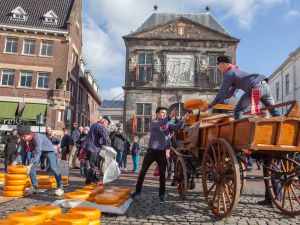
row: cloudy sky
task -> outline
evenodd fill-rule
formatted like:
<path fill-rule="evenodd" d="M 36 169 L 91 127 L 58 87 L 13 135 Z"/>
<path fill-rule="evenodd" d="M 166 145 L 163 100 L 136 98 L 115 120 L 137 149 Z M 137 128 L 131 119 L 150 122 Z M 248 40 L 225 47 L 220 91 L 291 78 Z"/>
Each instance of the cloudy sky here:
<path fill-rule="evenodd" d="M 300 0 L 294 0 L 179 0 L 83 0 L 83 10 L 84 22 L 83 33 L 84 39 L 83 54 L 88 63 L 87 67 L 92 70 L 101 87 L 101 95 L 103 99 L 111 99 L 122 93 L 122 87 L 124 83 L 125 53 L 125 46 L 122 37 L 137 29 L 153 12 L 153 6 L 158 4 L 158 12 L 185 12 L 200 13 L 205 11 L 205 6 L 210 6 L 212 14 L 232 36 L 241 39 L 237 51 L 237 64 L 243 69 L 254 72 L 258 72 L 269 75 L 287 58 L 290 53 L 300 46 Z"/>

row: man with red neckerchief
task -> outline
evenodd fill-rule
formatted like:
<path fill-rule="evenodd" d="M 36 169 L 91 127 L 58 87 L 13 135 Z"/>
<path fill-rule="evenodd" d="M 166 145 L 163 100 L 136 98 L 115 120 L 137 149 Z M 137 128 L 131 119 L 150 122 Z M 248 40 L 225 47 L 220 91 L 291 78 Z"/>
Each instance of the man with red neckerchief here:
<path fill-rule="evenodd" d="M 226 56 L 219 56 L 217 59 L 217 63 L 220 70 L 223 74 L 223 81 L 221 85 L 220 89 L 215 98 L 208 106 L 204 106 L 200 107 L 200 111 L 205 111 L 210 108 L 217 104 L 222 102 L 226 99 L 232 97 L 236 90 L 240 89 L 245 92 L 241 97 L 235 108 L 234 113 L 235 119 L 240 119 L 244 117 L 244 112 L 248 111 L 251 104 L 252 98 L 252 89 L 256 89 L 260 94 L 259 99 L 265 106 L 270 106 L 276 104 L 272 96 L 270 88 L 266 81 L 267 78 L 263 75 L 255 73 L 250 73 L 240 70 L 238 66 L 231 64 L 230 58 Z M 280 116 L 280 111 L 277 108 L 269 110 L 272 116 Z"/>

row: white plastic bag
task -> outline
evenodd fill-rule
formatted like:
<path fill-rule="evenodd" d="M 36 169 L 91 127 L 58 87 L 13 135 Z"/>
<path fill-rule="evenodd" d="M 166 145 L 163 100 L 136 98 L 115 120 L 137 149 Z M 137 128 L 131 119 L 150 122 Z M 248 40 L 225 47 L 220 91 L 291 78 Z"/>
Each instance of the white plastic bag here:
<path fill-rule="evenodd" d="M 60 160 L 58 163 L 59 168 L 61 173 L 61 176 L 69 176 L 69 164 L 67 160 Z"/>
<path fill-rule="evenodd" d="M 104 160 L 105 160 L 102 170 L 103 168 L 103 183 L 105 184 L 111 182 L 117 178 L 120 174 L 121 173 L 117 163 L 115 159 L 114 158 L 116 157 L 117 153 L 112 147 L 104 146 L 103 146 L 100 152 L 100 154 L 103 158 L 104 155 Z"/>

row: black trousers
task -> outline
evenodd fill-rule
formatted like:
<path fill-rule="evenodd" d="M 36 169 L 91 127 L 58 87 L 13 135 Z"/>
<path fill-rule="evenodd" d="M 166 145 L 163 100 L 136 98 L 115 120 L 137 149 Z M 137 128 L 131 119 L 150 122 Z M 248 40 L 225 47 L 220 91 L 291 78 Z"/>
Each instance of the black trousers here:
<path fill-rule="evenodd" d="M 13 163 L 16 157 L 16 154 L 15 153 L 11 153 L 6 151 L 5 154 L 5 166 L 4 164 L 5 168 L 5 172 L 7 172 L 7 167 Z"/>
<path fill-rule="evenodd" d="M 167 162 L 166 161 L 166 151 L 164 150 L 155 150 L 149 149 L 146 153 L 143 161 L 141 170 L 138 179 L 136 186 L 136 192 L 140 194 L 145 176 L 150 166 L 154 161 L 157 162 L 159 168 L 160 184 L 159 191 L 159 195 L 164 195 L 165 193 L 165 174 Z"/>
<path fill-rule="evenodd" d="M 96 152 L 86 151 L 86 164 L 85 164 L 88 169 L 89 167 L 88 171 L 85 184 L 89 184 L 93 182 L 93 180 L 97 179 L 97 165 L 98 153 L 100 152 Z"/>

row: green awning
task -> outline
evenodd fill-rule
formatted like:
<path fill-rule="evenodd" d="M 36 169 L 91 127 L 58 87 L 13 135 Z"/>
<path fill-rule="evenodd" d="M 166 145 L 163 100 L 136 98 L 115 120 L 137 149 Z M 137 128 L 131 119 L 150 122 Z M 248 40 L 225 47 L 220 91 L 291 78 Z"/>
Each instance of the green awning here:
<path fill-rule="evenodd" d="M 45 115 L 46 110 L 47 106 L 48 105 L 43 104 L 39 104 L 27 103 L 26 104 L 23 111 L 22 116 L 22 120 L 29 121 L 36 121 L 38 115 L 40 114 Z"/>
<path fill-rule="evenodd" d="M 14 102 L 0 102 L 0 119 L 11 119 L 15 117 L 18 106 L 18 103 Z"/>

